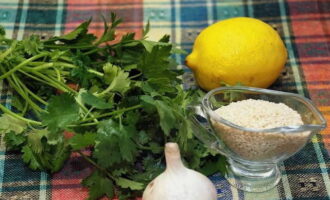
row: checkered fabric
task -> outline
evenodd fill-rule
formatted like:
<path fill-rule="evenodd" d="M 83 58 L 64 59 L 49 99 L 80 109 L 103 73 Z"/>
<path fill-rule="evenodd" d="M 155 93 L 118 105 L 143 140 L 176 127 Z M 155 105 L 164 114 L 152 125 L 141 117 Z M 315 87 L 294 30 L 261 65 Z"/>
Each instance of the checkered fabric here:
<path fill-rule="evenodd" d="M 150 39 L 158 39 L 164 34 L 169 34 L 173 43 L 190 52 L 195 38 L 202 29 L 216 21 L 238 16 L 246 16 L 258 18 L 270 24 L 278 31 L 285 42 L 289 55 L 285 70 L 272 89 L 298 93 L 312 99 L 324 115 L 330 121 L 330 15 L 330 0 L 325 0 L 158 0 L 0 0 L 0 24 L 6 28 L 8 37 L 20 39 L 32 34 L 39 34 L 46 38 L 53 35 L 59 35 L 71 30 L 84 20 L 93 17 L 92 32 L 99 34 L 103 29 L 100 13 L 105 14 L 112 10 L 125 20 L 118 30 L 118 36 L 128 31 L 135 31 L 140 37 L 143 26 L 149 19 L 151 24 Z M 248 193 L 240 191 L 230 186 L 222 176 L 216 175 L 210 177 L 217 187 L 218 199 L 225 200 L 237 199 L 256 200 L 275 200 L 282 199 L 317 200 L 330 199 L 330 182 L 329 178 L 330 162 L 329 154 L 330 146 L 330 127 L 311 139 L 312 140 L 303 150 L 282 164 L 283 175 L 281 181 L 277 187 L 265 193 Z M 60 200 L 81 200 L 86 198 L 88 191 L 80 185 L 80 180 L 90 172 L 87 164 L 78 155 L 73 155 L 62 171 L 53 175 L 29 170 L 23 163 L 19 154 L 6 151 L 4 144 L 0 142 L 0 200 L 43 200 L 47 199 Z M 0 102 L 10 109 L 11 106 L 11 94 L 7 87 L 0 82 Z M 185 85 L 193 84 L 193 77 L 191 73 L 184 65 L 184 56 L 175 57 L 187 73 L 184 75 Z"/>

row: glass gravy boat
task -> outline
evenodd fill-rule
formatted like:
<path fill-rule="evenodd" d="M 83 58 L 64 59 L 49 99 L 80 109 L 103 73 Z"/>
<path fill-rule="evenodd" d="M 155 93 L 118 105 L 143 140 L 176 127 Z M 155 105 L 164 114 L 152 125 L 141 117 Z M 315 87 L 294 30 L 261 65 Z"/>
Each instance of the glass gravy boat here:
<path fill-rule="evenodd" d="M 209 91 L 204 97 L 200 105 L 188 107 L 192 112 L 191 119 L 194 130 L 194 135 L 202 141 L 207 147 L 215 150 L 227 157 L 229 165 L 228 172 L 225 176 L 229 183 L 239 189 L 250 192 L 262 192 L 270 189 L 277 185 L 281 177 L 281 173 L 278 166 L 280 162 L 288 158 L 303 148 L 313 135 L 326 127 L 326 121 L 313 103 L 308 99 L 296 94 L 265 89 L 246 87 L 222 87 Z M 214 111 L 225 104 L 246 99 L 259 99 L 277 103 L 283 103 L 296 111 L 300 114 L 304 124 L 299 126 L 286 126 L 267 129 L 257 129 L 241 127 L 223 118 Z"/>

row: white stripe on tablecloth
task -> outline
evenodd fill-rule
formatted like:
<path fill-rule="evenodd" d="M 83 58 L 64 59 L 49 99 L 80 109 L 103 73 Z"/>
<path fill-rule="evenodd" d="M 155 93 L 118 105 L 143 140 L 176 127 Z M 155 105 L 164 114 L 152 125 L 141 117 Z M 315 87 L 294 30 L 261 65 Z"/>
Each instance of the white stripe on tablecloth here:
<path fill-rule="evenodd" d="M 231 191 L 232 195 L 232 200 L 239 200 L 239 198 L 238 189 L 232 186 L 230 186 Z"/>
<path fill-rule="evenodd" d="M 289 183 L 287 173 L 286 175 L 285 167 L 283 165 L 281 166 L 282 178 L 283 187 L 285 194 L 285 196 L 287 200 L 291 200 L 292 198 L 291 191 Z"/>
<path fill-rule="evenodd" d="M 174 0 L 175 14 L 175 24 L 178 24 L 179 26 L 179 28 L 174 28 L 175 33 L 172 41 L 173 43 L 179 45 L 176 47 L 181 48 L 181 41 L 182 43 L 181 37 L 182 39 L 181 32 L 182 31 L 181 24 L 181 0 Z M 178 53 L 177 55 L 176 53 L 175 58 L 178 63 L 182 63 L 181 61 L 181 57 Z M 176 68 L 181 69 L 180 65 Z"/>
<path fill-rule="evenodd" d="M 47 198 L 47 191 L 48 179 L 47 181 L 48 174 L 45 172 L 41 172 L 40 175 L 39 191 L 39 200 L 46 200 Z"/>
<path fill-rule="evenodd" d="M 53 34 L 57 36 L 61 35 L 61 32 L 62 18 L 64 7 L 63 9 L 64 0 L 58 0 L 57 5 L 56 21 L 55 28 L 55 34 Z"/>
<path fill-rule="evenodd" d="M 214 6 L 215 6 L 212 0 L 208 0 L 206 1 L 207 15 L 208 19 L 207 20 L 208 25 L 210 25 L 214 23 L 214 15 L 213 10 L 214 12 Z"/>
<path fill-rule="evenodd" d="M 28 4 L 29 0 L 23 0 L 23 5 L 27 5 L 23 7 L 22 8 L 21 13 L 21 17 L 20 21 L 19 26 L 17 37 L 16 39 L 18 40 L 22 40 L 24 35 L 24 31 L 26 22 L 27 14 L 29 5 Z"/>

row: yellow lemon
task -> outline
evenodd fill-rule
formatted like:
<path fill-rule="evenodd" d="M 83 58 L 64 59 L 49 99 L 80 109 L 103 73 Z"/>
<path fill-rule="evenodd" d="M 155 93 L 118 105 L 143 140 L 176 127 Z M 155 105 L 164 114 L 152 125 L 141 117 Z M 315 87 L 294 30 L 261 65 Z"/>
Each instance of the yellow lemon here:
<path fill-rule="evenodd" d="M 223 82 L 230 85 L 234 85 L 240 83 L 246 86 L 265 88 L 269 87 L 278 77 L 285 64 L 287 57 L 287 52 L 283 42 L 277 32 L 269 25 L 257 19 L 245 17 L 238 17 L 221 21 L 209 26 L 202 31 L 197 37 L 194 44 L 192 53 L 186 57 L 186 65 L 191 68 L 194 74 L 196 80 L 200 87 L 206 90 L 210 90 L 220 86 Z"/>

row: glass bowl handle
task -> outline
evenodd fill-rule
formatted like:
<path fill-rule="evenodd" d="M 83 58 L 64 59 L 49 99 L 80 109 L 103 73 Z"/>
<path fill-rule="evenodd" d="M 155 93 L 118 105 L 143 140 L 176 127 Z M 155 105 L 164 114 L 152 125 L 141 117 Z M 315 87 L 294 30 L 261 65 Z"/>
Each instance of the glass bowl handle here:
<path fill-rule="evenodd" d="M 189 115 L 189 119 L 191 123 L 193 131 L 194 136 L 198 138 L 201 142 L 203 142 L 205 146 L 220 153 L 224 155 L 227 155 L 223 150 L 222 146 L 218 139 L 215 135 L 209 123 L 207 118 L 202 110 L 201 106 L 200 105 L 196 105 L 194 106 L 188 106 Z"/>

